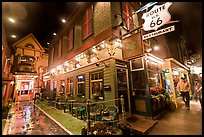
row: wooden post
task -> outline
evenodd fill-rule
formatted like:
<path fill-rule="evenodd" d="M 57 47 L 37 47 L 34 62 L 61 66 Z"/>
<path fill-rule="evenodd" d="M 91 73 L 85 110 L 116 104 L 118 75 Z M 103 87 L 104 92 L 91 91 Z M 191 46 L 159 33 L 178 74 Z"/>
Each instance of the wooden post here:
<path fill-rule="evenodd" d="M 88 120 L 87 127 L 88 135 L 90 132 L 90 99 L 88 99 L 87 102 L 87 116 Z"/>

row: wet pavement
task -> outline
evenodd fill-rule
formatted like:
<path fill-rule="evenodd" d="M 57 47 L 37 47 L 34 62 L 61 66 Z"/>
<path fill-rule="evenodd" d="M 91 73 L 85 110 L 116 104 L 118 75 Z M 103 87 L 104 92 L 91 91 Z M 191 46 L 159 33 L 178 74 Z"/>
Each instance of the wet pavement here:
<path fill-rule="evenodd" d="M 168 112 L 158 118 L 159 121 L 149 134 L 150 135 L 202 135 L 202 109 L 200 104 L 199 101 L 191 100 L 190 103 L 190 110 L 188 110 L 183 102 L 181 102 L 182 104 L 179 108 L 172 112 Z"/>
<path fill-rule="evenodd" d="M 6 127 L 5 128 L 4 134 L 7 135 L 70 135 L 65 131 L 61 128 L 61 127 L 48 117 L 41 111 L 36 107 L 34 106 L 32 102 L 27 102 L 22 102 L 14 104 L 13 109 L 13 114 L 9 119 Z"/>

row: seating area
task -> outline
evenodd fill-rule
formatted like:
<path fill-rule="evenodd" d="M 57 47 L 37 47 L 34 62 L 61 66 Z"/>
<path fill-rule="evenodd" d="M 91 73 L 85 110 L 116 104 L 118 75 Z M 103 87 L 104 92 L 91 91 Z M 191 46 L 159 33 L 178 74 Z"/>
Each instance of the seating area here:
<path fill-rule="evenodd" d="M 66 113 L 70 113 L 73 116 L 79 119 L 83 120 L 87 120 L 88 116 L 87 118 L 87 100 L 85 97 L 77 95 L 70 96 L 66 96 L 62 95 L 61 96 L 57 96 L 55 100 L 52 100 L 52 101 L 48 99 L 48 104 L 58 109 L 59 110 L 63 110 L 65 114 Z M 102 102 L 98 102 L 94 100 L 91 100 L 90 105 L 90 120 L 94 122 L 94 123 L 98 122 L 103 121 L 109 125 L 114 125 L 115 121 L 118 117 L 119 111 L 118 107 L 114 105 L 106 105 Z"/>
<path fill-rule="evenodd" d="M 108 125 L 109 124 L 113 126 L 115 124 L 115 120 L 117 120 L 119 115 L 119 111 L 117 106 L 113 105 L 108 106 L 103 112 L 102 110 L 102 121 L 106 121 Z"/>

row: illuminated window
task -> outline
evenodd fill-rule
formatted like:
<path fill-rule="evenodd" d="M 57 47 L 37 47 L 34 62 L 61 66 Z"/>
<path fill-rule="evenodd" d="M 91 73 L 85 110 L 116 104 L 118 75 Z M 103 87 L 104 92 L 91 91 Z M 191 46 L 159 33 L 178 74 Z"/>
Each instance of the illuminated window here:
<path fill-rule="evenodd" d="M 132 30 L 134 28 L 133 24 L 132 11 L 131 7 L 129 3 L 130 2 L 122 2 L 122 17 L 124 18 L 125 22 L 124 23 L 124 27 L 127 27 L 128 30 Z"/>
<path fill-rule="evenodd" d="M 73 77 L 69 78 L 67 78 L 67 94 L 69 94 L 73 95 L 74 93 L 74 88 Z"/>
<path fill-rule="evenodd" d="M 61 94 L 65 93 L 65 80 L 61 80 L 60 91 Z"/>
<path fill-rule="evenodd" d="M 83 41 L 85 39 L 93 33 L 93 6 L 90 6 L 85 12 L 85 14 L 83 18 L 82 29 L 83 30 L 82 35 L 82 36 Z"/>
<path fill-rule="evenodd" d="M 90 87 L 91 91 L 90 92 L 90 97 L 92 98 L 99 99 L 103 100 L 104 98 L 104 96 L 103 83 L 104 85 L 103 80 L 103 71 L 96 71 L 98 72 L 94 72 L 90 74 Z"/>
<path fill-rule="evenodd" d="M 85 96 L 85 80 L 84 75 L 80 75 L 78 76 L 77 77 L 77 88 L 78 94 Z"/>

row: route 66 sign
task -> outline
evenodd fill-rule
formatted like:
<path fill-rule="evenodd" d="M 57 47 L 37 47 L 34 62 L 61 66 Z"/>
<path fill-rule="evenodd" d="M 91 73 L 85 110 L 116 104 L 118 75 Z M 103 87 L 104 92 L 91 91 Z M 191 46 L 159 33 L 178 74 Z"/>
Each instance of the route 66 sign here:
<path fill-rule="evenodd" d="M 143 29 L 146 31 L 152 30 L 156 30 L 160 27 L 167 23 L 167 22 L 171 20 L 171 16 L 169 12 L 168 13 L 168 9 L 172 4 L 172 2 L 168 2 L 162 5 L 155 5 L 150 11 L 143 14 L 142 19 L 146 20 L 145 21 L 143 25 Z"/>

